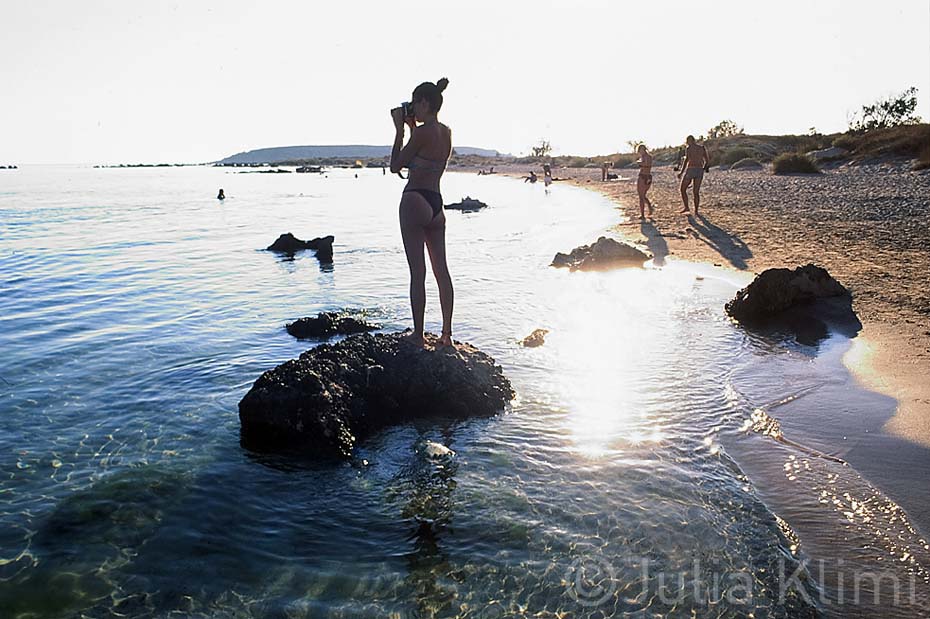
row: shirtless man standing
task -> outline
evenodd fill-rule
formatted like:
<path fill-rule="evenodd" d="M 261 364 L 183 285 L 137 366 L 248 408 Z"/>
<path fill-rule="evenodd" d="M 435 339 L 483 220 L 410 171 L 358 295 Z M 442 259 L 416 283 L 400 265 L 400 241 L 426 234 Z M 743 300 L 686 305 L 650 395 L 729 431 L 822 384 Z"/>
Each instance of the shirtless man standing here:
<path fill-rule="evenodd" d="M 687 191 L 689 186 L 693 181 L 694 212 L 697 216 L 700 202 L 700 188 L 705 170 L 709 165 L 709 159 L 705 147 L 696 143 L 694 136 L 690 135 L 686 138 L 685 160 L 678 175 L 681 179 L 680 186 L 680 191 L 683 203 L 683 207 L 680 213 L 689 213 L 689 205 Z"/>

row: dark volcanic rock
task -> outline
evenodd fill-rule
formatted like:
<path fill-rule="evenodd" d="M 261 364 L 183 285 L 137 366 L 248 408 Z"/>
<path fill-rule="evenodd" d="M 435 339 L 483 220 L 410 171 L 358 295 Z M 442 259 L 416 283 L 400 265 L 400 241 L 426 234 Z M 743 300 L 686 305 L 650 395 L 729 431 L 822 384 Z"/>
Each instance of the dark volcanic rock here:
<path fill-rule="evenodd" d="M 286 233 L 279 236 L 277 240 L 265 249 L 268 250 L 291 255 L 301 250 L 311 249 L 316 251 L 316 256 L 322 261 L 331 261 L 333 253 L 332 246 L 334 240 L 334 236 L 318 237 L 308 241 L 304 241 L 297 238 L 292 233 Z"/>
<path fill-rule="evenodd" d="M 417 417 L 438 416 L 459 418 L 497 414 L 514 395 L 510 383 L 492 358 L 466 343 L 457 343 L 456 348 L 437 347 L 438 339 L 427 334 L 427 349 L 421 349 L 404 340 L 401 333 L 354 335 L 334 345 L 322 344 L 261 375 L 239 404 L 242 443 L 245 447 L 258 450 L 295 449 L 321 457 L 349 457 L 358 442 L 381 428 Z"/>
<path fill-rule="evenodd" d="M 559 267 L 567 267 L 571 270 L 595 270 L 626 266 L 640 266 L 653 257 L 634 246 L 602 236 L 594 244 L 577 247 L 569 254 L 557 253 L 550 266 Z"/>
<path fill-rule="evenodd" d="M 727 314 L 747 326 L 784 326 L 796 334 L 802 343 L 813 343 L 827 336 L 827 325 L 832 326 L 846 335 L 853 336 L 863 327 L 852 309 L 852 297 L 849 291 L 823 268 L 811 263 L 794 269 L 780 268 L 764 270 L 745 288 L 737 292 L 736 296 L 724 306 Z"/>
<path fill-rule="evenodd" d="M 328 337 L 334 335 L 348 335 L 376 330 L 382 328 L 378 325 L 368 323 L 364 318 L 342 313 L 330 312 L 321 312 L 315 317 L 304 317 L 286 325 L 287 332 L 298 339 L 303 339 L 319 337 Z"/>
<path fill-rule="evenodd" d="M 464 197 L 460 202 L 448 204 L 444 208 L 448 210 L 459 210 L 465 212 L 473 212 L 487 207 L 488 205 L 479 200 L 468 197 Z"/>

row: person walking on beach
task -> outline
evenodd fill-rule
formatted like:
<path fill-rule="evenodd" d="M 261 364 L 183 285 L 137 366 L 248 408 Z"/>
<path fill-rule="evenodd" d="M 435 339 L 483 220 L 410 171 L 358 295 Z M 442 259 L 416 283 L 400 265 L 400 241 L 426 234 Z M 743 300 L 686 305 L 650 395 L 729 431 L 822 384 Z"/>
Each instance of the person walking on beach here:
<path fill-rule="evenodd" d="M 408 181 L 403 191 L 399 209 L 400 227 L 410 274 L 410 297 L 414 326 L 408 340 L 420 347 L 424 346 L 425 270 L 424 244 L 428 251 L 433 272 L 438 285 L 442 317 L 441 345 L 452 346 L 453 285 L 446 261 L 445 230 L 446 220 L 440 188 L 440 181 L 452 151 L 451 129 L 437 120 L 443 101 L 442 94 L 449 82 L 443 77 L 437 83 L 425 82 L 415 88 L 410 103 L 390 110 L 395 129 L 395 136 L 390 163 L 391 173 L 399 173 L 402 168 L 408 168 Z M 410 130 L 410 137 L 404 146 L 405 124 Z"/>
<path fill-rule="evenodd" d="M 549 163 L 543 164 L 544 178 L 544 184 L 547 190 L 553 180 L 552 178 L 551 167 Z"/>
<path fill-rule="evenodd" d="M 652 184 L 653 180 L 651 169 L 653 164 L 653 156 L 648 151 L 645 145 L 640 144 L 638 148 L 639 159 L 637 162 L 640 167 L 637 182 L 637 190 L 639 198 L 640 215 L 641 219 L 645 219 L 645 210 L 648 206 L 648 212 L 651 217 L 654 211 L 653 206 L 646 195 Z"/>
<path fill-rule="evenodd" d="M 690 135 L 686 137 L 685 157 L 682 166 L 678 173 L 680 180 L 680 191 L 684 208 L 679 213 L 689 213 L 689 207 L 687 191 L 689 186 L 693 183 L 694 212 L 697 216 L 700 202 L 700 188 L 704 173 L 709 167 L 709 160 L 705 146 L 696 143 L 694 136 Z"/>

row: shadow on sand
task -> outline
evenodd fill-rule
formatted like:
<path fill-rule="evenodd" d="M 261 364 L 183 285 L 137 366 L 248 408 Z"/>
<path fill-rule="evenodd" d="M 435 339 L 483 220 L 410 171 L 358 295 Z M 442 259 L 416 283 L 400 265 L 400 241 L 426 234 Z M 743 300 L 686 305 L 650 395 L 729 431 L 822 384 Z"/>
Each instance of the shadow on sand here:
<path fill-rule="evenodd" d="M 754 255 L 749 248 L 737 235 L 731 234 L 708 219 L 702 213 L 695 216 L 688 214 L 688 221 L 696 233 L 696 237 L 712 248 L 729 261 L 731 265 L 741 270 L 748 269 L 747 260 Z"/>

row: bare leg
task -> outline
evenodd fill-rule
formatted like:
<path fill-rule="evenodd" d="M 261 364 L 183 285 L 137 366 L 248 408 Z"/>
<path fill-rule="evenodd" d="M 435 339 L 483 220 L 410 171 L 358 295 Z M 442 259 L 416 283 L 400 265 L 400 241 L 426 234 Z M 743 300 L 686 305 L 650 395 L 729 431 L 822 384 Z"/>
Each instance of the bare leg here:
<path fill-rule="evenodd" d="M 413 332 L 410 336 L 411 342 L 419 346 L 423 347 L 423 338 L 425 303 L 425 259 L 423 249 L 425 241 L 425 226 L 432 214 L 431 208 L 424 198 L 418 194 L 408 193 L 402 197 L 400 205 L 400 223 L 402 236 L 410 274 L 410 297 L 414 326 Z"/>
<path fill-rule="evenodd" d="M 683 207 L 680 213 L 689 213 L 689 207 L 687 191 L 689 184 L 690 186 L 691 179 L 688 178 L 687 173 L 683 173 L 679 188 L 682 199 Z"/>
<path fill-rule="evenodd" d="M 641 220 L 645 218 L 645 208 L 646 204 L 645 193 L 646 187 L 644 178 L 637 178 L 637 189 L 639 200 L 640 216 Z"/>
<path fill-rule="evenodd" d="M 697 216 L 700 202 L 700 187 L 702 182 L 702 178 L 695 178 L 693 186 L 694 202 L 694 212 Z"/>
<path fill-rule="evenodd" d="M 443 324 L 440 343 L 452 347 L 452 322 L 454 299 L 454 290 L 446 259 L 445 236 L 445 212 L 440 212 L 425 229 L 425 241 L 429 254 L 433 273 L 438 285 Z"/>

